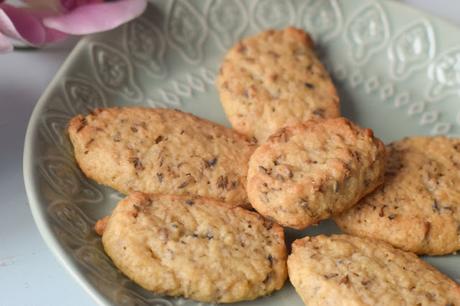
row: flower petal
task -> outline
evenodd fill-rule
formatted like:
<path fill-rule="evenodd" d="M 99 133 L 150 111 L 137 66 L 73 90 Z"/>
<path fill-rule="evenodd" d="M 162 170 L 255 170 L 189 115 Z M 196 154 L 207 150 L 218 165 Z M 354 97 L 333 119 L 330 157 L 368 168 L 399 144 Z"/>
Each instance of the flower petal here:
<path fill-rule="evenodd" d="M 22 39 L 21 35 L 18 33 L 14 25 L 8 15 L 4 12 L 2 8 L 4 6 L 0 6 L 0 32 L 12 38 L 18 39 Z"/>
<path fill-rule="evenodd" d="M 43 22 L 47 27 L 58 30 L 65 33 L 79 35 L 104 31 L 112 29 L 140 15 L 145 9 L 147 4 L 147 0 L 119 0 L 100 3 L 93 3 L 81 6 L 65 14 L 58 16 L 44 18 Z"/>
<path fill-rule="evenodd" d="M 61 41 L 69 36 L 67 35 L 69 34 L 61 32 L 57 30 L 48 28 L 44 26 L 43 26 L 45 33 L 45 43 Z M 53 16 L 57 15 L 51 10 L 43 9 L 32 9 L 34 10 L 31 10 L 36 18 L 37 17 L 40 21 L 47 17 Z"/>
<path fill-rule="evenodd" d="M 13 47 L 11 43 L 7 37 L 0 33 L 0 53 L 4 53 L 11 52 L 13 49 Z"/>
<path fill-rule="evenodd" d="M 18 8 L 4 3 L 0 7 L 1 11 L 0 16 L 0 28 L 3 33 L 13 38 L 24 40 L 33 45 L 42 45 L 46 40 L 46 32 L 40 18 L 36 16 L 33 12 L 23 8 Z"/>
<path fill-rule="evenodd" d="M 66 33 L 61 32 L 57 30 L 46 28 L 45 29 L 46 34 L 45 39 L 45 43 L 56 42 L 61 41 L 67 38 L 69 35 Z"/>

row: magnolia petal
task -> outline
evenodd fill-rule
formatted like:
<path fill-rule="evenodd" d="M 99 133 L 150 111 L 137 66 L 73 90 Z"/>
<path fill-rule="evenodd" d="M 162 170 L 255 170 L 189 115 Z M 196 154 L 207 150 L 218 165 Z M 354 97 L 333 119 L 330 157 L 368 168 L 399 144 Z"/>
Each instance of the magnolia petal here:
<path fill-rule="evenodd" d="M 45 42 L 48 43 L 54 42 L 58 42 L 63 40 L 67 38 L 69 35 L 65 33 L 53 29 L 45 28 L 46 34 Z"/>
<path fill-rule="evenodd" d="M 81 6 L 65 14 L 61 15 L 44 18 L 43 22 L 47 27 L 58 30 L 65 33 L 79 35 L 104 31 L 112 29 L 140 15 L 145 9 L 147 4 L 147 0 L 119 0 L 100 3 L 93 3 Z"/>
<path fill-rule="evenodd" d="M 0 33 L 0 53 L 4 53 L 11 52 L 13 49 L 13 47 L 11 43 L 8 38 L 4 35 Z"/>
<path fill-rule="evenodd" d="M 18 33 L 14 25 L 8 15 L 4 12 L 2 8 L 4 6 L 0 6 L 0 32 L 9 37 L 17 39 L 22 39 L 21 35 Z"/>
<path fill-rule="evenodd" d="M 19 8 L 3 3 L 0 7 L 2 13 L 0 15 L 0 31 L 6 35 L 14 38 L 24 40 L 33 45 L 42 45 L 46 40 L 46 32 L 40 18 L 33 12 L 23 8 Z"/>
<path fill-rule="evenodd" d="M 69 35 L 60 31 L 42 26 L 44 27 L 45 35 L 45 43 L 61 41 L 68 37 Z M 53 16 L 57 15 L 55 13 L 49 10 L 37 9 L 33 9 L 33 13 L 38 19 L 42 20 L 47 17 Z"/>

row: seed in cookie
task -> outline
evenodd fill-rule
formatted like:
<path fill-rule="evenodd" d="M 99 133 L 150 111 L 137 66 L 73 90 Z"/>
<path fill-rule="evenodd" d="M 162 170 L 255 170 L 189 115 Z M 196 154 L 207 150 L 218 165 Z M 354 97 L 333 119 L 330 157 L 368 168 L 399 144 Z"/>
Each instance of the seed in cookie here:
<path fill-rule="evenodd" d="M 315 54 L 313 43 L 309 35 L 302 30 L 290 27 L 282 30 L 270 30 L 245 39 L 235 45 L 226 55 L 221 67 L 217 82 L 220 98 L 225 111 L 234 129 L 250 137 L 254 137 L 261 143 L 281 127 L 298 123 L 314 118 L 328 118 L 340 116 L 338 97 L 336 90 L 325 68 Z"/>
<path fill-rule="evenodd" d="M 448 254 L 460 249 L 460 236 L 458 230 L 460 222 L 460 153 L 456 148 L 460 146 L 460 139 L 451 139 L 441 136 L 435 137 L 417 137 L 407 138 L 393 143 L 388 146 L 388 158 L 384 183 L 383 187 L 361 200 L 359 204 L 334 219 L 343 231 L 354 235 L 372 237 L 386 241 L 399 248 L 420 254 L 439 255 Z"/>
<path fill-rule="evenodd" d="M 109 108 L 96 110 L 86 117 L 79 115 L 72 119 L 68 128 L 76 159 L 80 167 L 87 176 L 98 182 L 112 187 L 126 194 L 133 191 L 156 193 L 189 194 L 209 197 L 227 202 L 230 206 L 247 205 L 248 200 L 245 191 L 247 164 L 254 147 L 245 137 L 225 127 L 177 110 L 140 108 Z"/>
<path fill-rule="evenodd" d="M 258 148 L 250 158 L 247 189 L 250 202 L 259 213 L 275 220 L 280 224 L 298 229 L 302 229 L 343 211 L 354 205 L 365 195 L 372 191 L 383 182 L 385 158 L 385 149 L 383 143 L 375 137 L 370 129 L 363 129 L 343 118 L 335 118 L 309 121 L 305 123 L 281 129 Z"/>
<path fill-rule="evenodd" d="M 156 293 L 172 296 L 182 296 L 204 302 L 229 303 L 252 299 L 269 294 L 282 287 L 287 277 L 286 252 L 283 229 L 272 222 L 268 228 L 267 223 L 260 215 L 238 207 L 230 208 L 225 204 L 205 198 L 184 196 L 152 195 L 133 193 L 119 203 L 109 218 L 98 224 L 99 231 L 103 233 L 102 240 L 105 251 L 121 271 L 141 286 Z"/>

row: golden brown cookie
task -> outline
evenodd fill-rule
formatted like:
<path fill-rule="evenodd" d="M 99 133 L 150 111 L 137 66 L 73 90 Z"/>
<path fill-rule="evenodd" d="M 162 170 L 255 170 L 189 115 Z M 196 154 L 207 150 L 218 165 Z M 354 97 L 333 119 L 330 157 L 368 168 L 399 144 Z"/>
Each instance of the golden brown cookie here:
<path fill-rule="evenodd" d="M 345 235 L 321 236 L 309 237 L 294 241 L 292 253 L 288 259 L 289 277 L 297 292 L 308 306 L 338 305 L 345 306 L 385 306 L 392 305 L 449 306 L 460 305 L 460 289 L 459 285 L 416 256 L 415 254 L 396 249 L 382 241 Z"/>
<path fill-rule="evenodd" d="M 163 109 L 135 108 L 100 108 L 86 117 L 79 115 L 71 120 L 68 130 L 78 164 L 87 176 L 102 184 L 107 185 L 125 194 L 134 191 L 152 193 L 189 194 L 209 197 L 221 200 L 232 206 L 248 204 L 245 188 L 248 160 L 254 148 L 243 136 L 225 127 L 177 110 Z"/>
<path fill-rule="evenodd" d="M 278 225 L 265 220 L 259 215 L 238 207 L 230 208 L 226 205 L 207 198 L 133 193 L 119 203 L 106 224 L 102 239 L 104 249 L 121 271 L 145 289 L 161 294 L 172 296 L 181 296 L 204 302 L 230 303 L 245 300 L 251 300 L 268 294 L 282 287 L 287 277 L 286 254 L 283 229 Z"/>
<path fill-rule="evenodd" d="M 225 111 L 234 129 L 250 137 L 254 137 L 261 143 L 281 127 L 296 124 L 314 118 L 327 118 L 340 116 L 339 99 L 335 88 L 328 73 L 314 52 L 313 42 L 308 34 L 300 29 L 290 27 L 283 30 L 270 30 L 245 39 L 238 43 L 227 53 L 221 67 L 217 82 L 220 98 Z"/>
<path fill-rule="evenodd" d="M 336 118 L 310 121 L 302 124 L 282 129 L 258 148 L 250 158 L 247 189 L 249 199 L 254 208 L 264 216 L 274 219 L 280 224 L 298 229 L 302 229 L 343 211 L 351 207 L 365 195 L 372 191 L 383 182 L 385 158 L 385 149 L 383 144 L 378 138 L 374 137 L 372 130 L 361 128 L 344 118 Z"/>
<path fill-rule="evenodd" d="M 373 193 L 361 200 L 359 204 L 334 219 L 343 231 L 355 235 L 372 237 L 386 241 L 399 248 L 420 254 L 440 255 L 450 253 L 460 249 L 460 139 L 452 139 L 440 137 L 416 137 L 403 139 L 388 146 L 389 153 L 384 186 Z"/>

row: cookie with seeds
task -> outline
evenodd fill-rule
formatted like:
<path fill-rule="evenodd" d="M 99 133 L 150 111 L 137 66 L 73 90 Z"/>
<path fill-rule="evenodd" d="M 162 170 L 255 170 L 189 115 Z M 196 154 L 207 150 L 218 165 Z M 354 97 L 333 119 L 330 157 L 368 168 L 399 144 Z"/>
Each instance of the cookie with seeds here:
<path fill-rule="evenodd" d="M 383 182 L 385 158 L 385 148 L 382 142 L 374 136 L 372 130 L 361 128 L 344 118 L 314 120 L 294 126 L 284 128 L 269 138 L 267 142 L 258 147 L 250 159 L 249 165 L 247 189 L 249 199 L 253 207 L 261 214 L 275 220 L 282 225 L 298 229 L 302 229 L 343 211 L 354 205 L 364 196 L 372 191 Z"/>
<path fill-rule="evenodd" d="M 255 146 L 248 142 L 246 138 L 232 130 L 176 109 L 126 108 L 109 108 L 96 110 L 87 116 L 78 115 L 71 120 L 68 129 L 77 162 L 84 173 L 90 178 L 102 184 L 107 185 L 125 194 L 135 191 L 140 191 L 150 193 L 189 194 L 209 197 L 221 200 L 232 206 L 248 205 L 245 189 L 248 160 Z"/>
<path fill-rule="evenodd" d="M 283 286 L 287 277 L 286 260 L 287 256 L 283 229 L 278 225 L 264 219 L 259 215 L 239 207 L 230 208 L 224 204 L 207 198 L 166 195 L 149 195 L 141 193 L 133 193 L 119 203 L 108 220 L 104 222 L 102 240 L 105 251 L 122 272 L 142 287 L 155 293 L 173 296 L 181 296 L 204 302 L 229 303 L 252 299 L 269 294 Z"/>
<path fill-rule="evenodd" d="M 335 221 L 344 232 L 354 235 L 372 237 L 386 241 L 399 248 L 420 254 L 439 255 L 448 254 L 460 249 L 460 139 L 451 139 L 441 136 L 435 137 L 417 137 L 407 138 L 393 143 L 388 146 L 388 159 L 384 186 L 361 200 L 359 204 L 335 218 Z"/>
<path fill-rule="evenodd" d="M 313 42 L 308 34 L 300 29 L 290 27 L 282 30 L 270 30 L 242 40 L 238 43 L 227 53 L 221 66 L 217 81 L 217 85 L 223 107 L 234 129 L 250 137 L 254 137 L 262 144 L 268 137 L 282 127 L 303 122 L 313 118 L 330 118 L 340 116 L 339 99 L 335 88 L 327 71 L 315 54 Z"/>
<path fill-rule="evenodd" d="M 313 306 L 327 305 L 358 306 L 415 305 L 424 306 L 449 306 L 460 305 L 460 287 L 452 280 L 419 258 L 414 254 L 397 249 L 382 241 L 345 235 L 339 235 L 327 236 L 322 235 L 296 240 L 293 244 L 292 252 L 288 259 L 289 279 L 306 305 Z"/>

